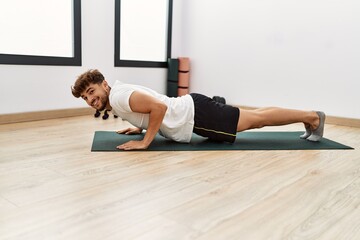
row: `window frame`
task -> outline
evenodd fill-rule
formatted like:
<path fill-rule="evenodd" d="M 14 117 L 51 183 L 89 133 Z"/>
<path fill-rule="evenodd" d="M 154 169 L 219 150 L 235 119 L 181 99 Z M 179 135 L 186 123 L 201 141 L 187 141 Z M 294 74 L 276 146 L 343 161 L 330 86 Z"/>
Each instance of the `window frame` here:
<path fill-rule="evenodd" d="M 74 53 L 73 51 L 74 56 L 72 57 L 45 56 L 27 55 L 8 54 L 4 54 L 0 53 L 0 64 L 28 65 L 50 65 L 73 66 L 82 66 L 82 59 L 81 54 L 82 56 L 81 35 L 81 0 L 73 0 L 73 47 Z"/>
<path fill-rule="evenodd" d="M 173 4 L 173 0 L 168 0 L 168 15 L 167 38 L 167 45 L 166 49 L 167 55 L 165 61 L 161 62 L 157 61 L 131 60 L 124 60 L 120 59 L 120 34 L 121 30 L 120 27 L 121 15 L 120 17 L 121 11 L 121 0 L 115 0 L 115 32 L 114 30 L 115 36 L 114 41 L 115 45 L 114 49 L 115 51 L 114 58 L 115 56 L 114 63 L 114 67 L 144 67 L 163 68 L 167 68 L 168 64 L 167 59 L 171 57 L 171 53 L 172 31 L 172 18 Z"/>

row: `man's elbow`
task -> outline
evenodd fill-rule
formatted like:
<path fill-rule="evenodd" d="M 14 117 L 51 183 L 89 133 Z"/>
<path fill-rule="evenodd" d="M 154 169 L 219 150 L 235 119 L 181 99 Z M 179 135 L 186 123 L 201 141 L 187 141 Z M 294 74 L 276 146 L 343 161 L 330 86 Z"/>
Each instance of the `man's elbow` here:
<path fill-rule="evenodd" d="M 155 102 L 157 103 L 152 103 L 149 107 L 149 111 L 148 113 L 152 115 L 163 116 L 165 115 L 168 107 L 167 106 L 167 105 L 161 102 Z"/>
<path fill-rule="evenodd" d="M 153 106 L 152 111 L 153 111 L 159 114 L 160 115 L 165 115 L 168 107 L 167 106 L 166 104 L 162 103 L 157 103 Z"/>
<path fill-rule="evenodd" d="M 160 111 L 165 115 L 166 112 L 168 108 L 166 104 L 162 103 L 163 104 L 159 104 Z"/>

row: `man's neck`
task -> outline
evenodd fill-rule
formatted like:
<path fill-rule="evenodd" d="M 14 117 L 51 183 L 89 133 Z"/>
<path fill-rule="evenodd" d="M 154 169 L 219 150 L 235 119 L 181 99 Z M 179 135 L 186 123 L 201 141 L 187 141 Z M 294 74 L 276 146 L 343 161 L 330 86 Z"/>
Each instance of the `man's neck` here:
<path fill-rule="evenodd" d="M 112 107 L 111 107 L 109 98 L 110 98 L 111 87 L 109 86 L 108 85 L 109 90 L 108 88 L 108 97 L 107 95 L 108 99 L 105 109 L 109 111 L 113 110 L 112 109 Z"/>

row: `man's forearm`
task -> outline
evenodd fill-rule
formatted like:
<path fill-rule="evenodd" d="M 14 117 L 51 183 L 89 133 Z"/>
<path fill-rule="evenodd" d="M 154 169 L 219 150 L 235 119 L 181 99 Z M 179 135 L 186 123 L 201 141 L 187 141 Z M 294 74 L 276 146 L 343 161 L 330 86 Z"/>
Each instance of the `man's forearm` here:
<path fill-rule="evenodd" d="M 167 106 L 165 105 L 158 105 L 160 106 L 156 106 L 156 108 L 152 109 L 152 110 L 149 114 L 149 124 L 145 135 L 143 141 L 146 146 L 149 146 L 151 142 L 152 142 L 159 130 L 166 112 L 167 108 Z"/>
<path fill-rule="evenodd" d="M 144 137 L 141 141 L 137 141 L 133 140 L 120 145 L 117 148 L 124 150 L 145 149 L 149 146 L 155 137 L 160 128 L 166 112 L 167 110 L 167 105 L 159 100 L 151 96 L 152 95 L 145 94 L 139 91 L 134 91 L 131 95 L 129 100 L 129 104 L 132 112 L 138 113 L 149 114 L 149 121 L 146 133 Z"/>

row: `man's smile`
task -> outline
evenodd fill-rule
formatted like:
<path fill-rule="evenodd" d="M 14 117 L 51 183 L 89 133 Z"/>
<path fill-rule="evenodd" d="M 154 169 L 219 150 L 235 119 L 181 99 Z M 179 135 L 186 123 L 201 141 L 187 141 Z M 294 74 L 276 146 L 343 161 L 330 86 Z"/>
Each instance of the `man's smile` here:
<path fill-rule="evenodd" d="M 99 102 L 99 98 L 97 98 L 93 100 L 91 105 L 94 107 L 96 107 L 97 106 Z"/>

